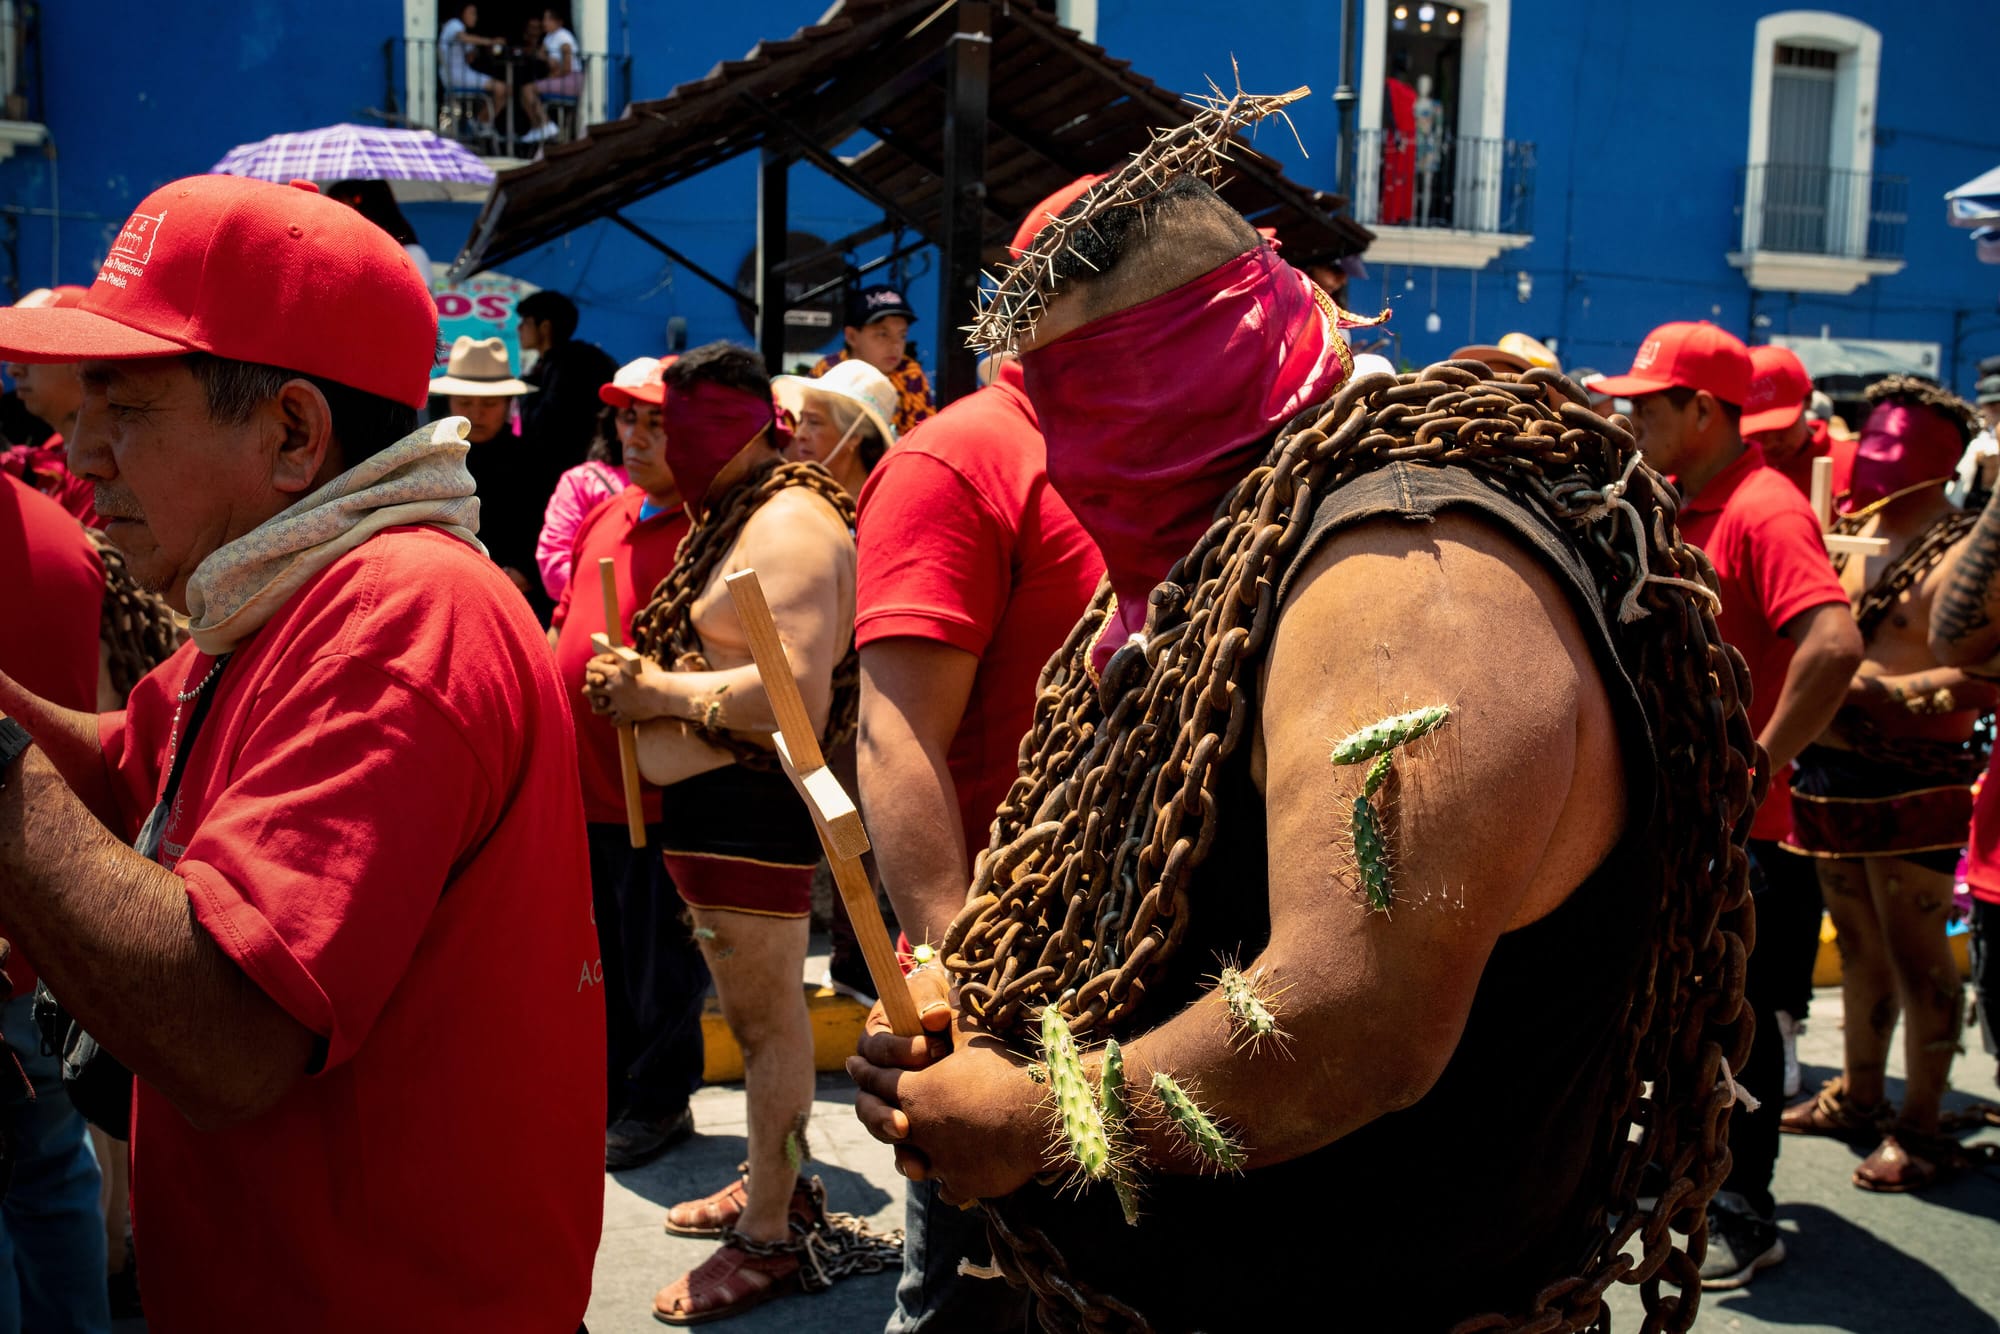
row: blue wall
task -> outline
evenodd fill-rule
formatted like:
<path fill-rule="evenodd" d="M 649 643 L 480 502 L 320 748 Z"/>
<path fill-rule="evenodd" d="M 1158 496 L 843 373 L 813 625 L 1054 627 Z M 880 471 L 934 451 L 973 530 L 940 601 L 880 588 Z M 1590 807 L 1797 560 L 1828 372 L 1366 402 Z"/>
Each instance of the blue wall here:
<path fill-rule="evenodd" d="M 1391 304 L 1400 357 L 1418 364 L 1514 329 L 1560 341 L 1566 363 L 1622 368 L 1647 329 L 1669 318 L 1711 318 L 1754 340 L 1786 332 L 1938 342 L 1952 356 L 1955 311 L 1963 333 L 1949 378 L 1967 390 L 1977 357 L 2000 351 L 2000 269 L 1976 264 L 1966 233 L 1945 227 L 1941 194 L 2000 161 L 2000 134 L 1989 104 L 1995 40 L 1954 0 L 1842 0 L 1822 6 L 1864 20 L 1883 34 L 1874 170 L 1910 178 L 1904 270 L 1843 297 L 1758 293 L 1754 308 L 1771 322 L 1752 333 L 1752 291 L 1725 259 L 1737 240 L 1736 179 L 1747 142 L 1752 33 L 1757 16 L 1782 6 L 1696 0 L 1677 6 L 1604 5 L 1585 0 L 1514 0 L 1506 134 L 1537 144 L 1533 242 L 1479 271 L 1435 270 L 1440 333 L 1426 334 L 1434 271 L 1374 265 L 1349 304 Z M 51 275 L 51 219 L 16 216 L 22 286 L 89 279 L 110 232 L 152 185 L 207 167 L 233 145 L 279 131 L 360 119 L 384 102 L 382 41 L 401 32 L 401 4 L 363 0 L 337 10 L 238 0 L 226 21 L 160 25 L 156 5 L 101 0 L 44 5 L 44 63 L 51 77 L 47 116 L 60 156 L 59 204 L 52 164 L 32 149 L 0 164 L 0 205 L 62 212 L 60 274 Z M 1259 0 L 1248 9 L 1191 0 L 1100 0 L 1098 42 L 1171 89 L 1229 83 L 1232 54 L 1251 89 L 1313 86 L 1293 115 L 1309 158 L 1281 126 L 1267 126 L 1258 141 L 1306 184 L 1334 187 L 1339 5 L 1329 0 Z M 685 317 L 691 341 L 747 336 L 731 302 L 623 232 L 600 222 L 504 266 L 507 273 L 575 295 L 585 308 L 583 332 L 621 359 L 660 350 L 668 318 Z M 634 95 L 645 99 L 818 17 L 824 0 L 768 0 L 755 6 L 626 5 L 612 5 L 611 47 L 632 52 Z M 644 201 L 629 216 L 728 278 L 752 248 L 756 185 L 747 159 Z M 875 220 L 860 201 L 806 165 L 793 168 L 793 225 L 831 238 Z M 455 255 L 471 226 L 472 206 L 420 205 L 407 210 L 436 259 Z M 935 363 L 934 283 L 918 277 L 909 295 L 926 318 L 914 329 L 925 361 Z M 103 42 L 107 31 L 146 32 L 145 42 Z M 1518 300 L 1516 273 L 1532 275 L 1532 297 Z"/>

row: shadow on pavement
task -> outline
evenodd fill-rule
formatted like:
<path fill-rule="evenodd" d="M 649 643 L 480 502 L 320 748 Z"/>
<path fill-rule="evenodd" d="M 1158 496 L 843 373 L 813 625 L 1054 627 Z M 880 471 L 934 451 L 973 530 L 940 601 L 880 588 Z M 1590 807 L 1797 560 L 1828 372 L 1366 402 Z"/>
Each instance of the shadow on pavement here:
<path fill-rule="evenodd" d="M 1796 1223 L 1797 1233 L 1787 1232 L 1789 1263 L 1758 1276 L 1754 1286 L 1735 1293 L 1705 1294 L 1701 1325 L 1730 1314 L 1749 1316 L 1775 1326 L 1811 1326 L 1867 1334 L 1890 1330 L 1922 1330 L 1929 1334 L 1986 1334 L 2000 1330 L 2000 1322 L 1923 1261 L 1887 1243 L 1842 1215 L 1815 1204 L 1780 1204 L 1778 1218 Z"/>

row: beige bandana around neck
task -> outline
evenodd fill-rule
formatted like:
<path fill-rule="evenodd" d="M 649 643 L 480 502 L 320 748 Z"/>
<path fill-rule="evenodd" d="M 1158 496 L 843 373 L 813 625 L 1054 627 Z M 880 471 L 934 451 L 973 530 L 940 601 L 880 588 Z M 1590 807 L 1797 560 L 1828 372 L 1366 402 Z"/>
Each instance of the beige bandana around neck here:
<path fill-rule="evenodd" d="M 193 641 L 204 654 L 228 653 L 253 634 L 313 576 L 376 533 L 393 526 L 424 525 L 435 527 L 485 553 L 477 538 L 479 505 L 467 463 L 469 423 L 464 417 L 450 417 L 425 426 L 360 463 L 243 536 L 217 549 L 203 560 L 188 583 L 187 597 Z"/>

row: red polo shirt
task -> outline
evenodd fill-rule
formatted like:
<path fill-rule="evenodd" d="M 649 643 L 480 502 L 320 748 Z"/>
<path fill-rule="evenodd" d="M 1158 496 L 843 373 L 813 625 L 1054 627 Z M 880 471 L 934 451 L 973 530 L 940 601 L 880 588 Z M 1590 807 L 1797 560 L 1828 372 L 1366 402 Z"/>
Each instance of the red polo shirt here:
<path fill-rule="evenodd" d="M 994 384 L 949 406 L 886 453 L 861 493 L 859 504 L 856 647 L 902 636 L 933 640 L 980 656 L 966 710 L 946 757 L 957 793 L 970 857 L 987 845 L 992 818 L 1017 774 L 1019 743 L 1031 725 L 1039 673 L 1077 621 L 1104 572 L 1100 555 L 1046 477 L 1046 449 L 1017 364 L 1008 364 Z"/>
<path fill-rule="evenodd" d="M 0 582 L 0 657 L 0 669 L 30 692 L 66 708 L 95 713 L 98 699 L 100 619 L 105 577 L 96 551 L 76 520 L 51 499 L 12 476 L 0 472 L 0 569 L 9 573 Z M 17 997 L 31 994 L 37 974 L 17 948 L 8 969 Z M 0 923 L 0 939 L 11 935 Z"/>
<path fill-rule="evenodd" d="M 1748 715 L 1753 734 L 1760 734 L 1774 712 L 1796 646 L 1779 632 L 1794 617 L 1822 605 L 1849 601 L 1829 562 L 1818 523 L 1804 495 L 1783 474 L 1765 464 L 1761 447 L 1750 444 L 1742 455 L 1682 507 L 1678 524 L 1684 539 L 1704 550 L 1716 569 L 1723 604 L 1717 620 L 1722 638 L 1743 653 L 1754 689 Z M 1791 831 L 1790 765 L 1773 775 L 1768 794 L 1752 825 L 1752 838 L 1776 841 Z"/>
<path fill-rule="evenodd" d="M 1787 478 L 1804 495 L 1810 498 L 1811 475 L 1814 463 L 1818 458 L 1827 457 L 1833 460 L 1831 496 L 1836 500 L 1848 492 L 1858 441 L 1832 439 L 1824 422 L 1812 422 L 1809 442 L 1784 465 L 1767 460 L 1766 465 Z"/>
<path fill-rule="evenodd" d="M 614 561 L 619 606 L 621 643 L 631 643 L 631 619 L 673 567 L 676 551 L 690 524 L 679 504 L 641 520 L 647 492 L 634 485 L 598 505 L 582 522 L 574 539 L 572 573 L 552 622 L 558 633 L 556 667 L 573 714 L 586 819 L 592 823 L 625 824 L 626 814 L 616 728 L 592 712 L 582 692 L 584 669 L 594 652 L 589 637 L 607 630 L 597 562 L 606 556 Z M 660 788 L 642 784 L 646 820 L 650 823 L 660 820 Z"/>
<path fill-rule="evenodd" d="M 154 1331 L 288 1330 L 307 1334 L 483 1328 L 571 1334 L 587 1305 L 603 1207 L 604 1013 L 569 714 L 539 625 L 500 570 L 473 548 L 432 529 L 393 528 L 371 538 L 307 582 L 227 663 L 189 757 L 159 857 L 184 880 L 196 921 L 261 990 L 325 1043 L 325 1063 L 263 1114 L 229 1129 L 199 1131 L 143 1080 L 136 1088 L 133 1143 L 135 1232 L 148 1258 L 147 1320 Z M 176 698 L 206 676 L 213 661 L 189 644 L 134 689 L 127 711 L 103 716 L 100 734 L 129 837 L 158 798 Z"/>

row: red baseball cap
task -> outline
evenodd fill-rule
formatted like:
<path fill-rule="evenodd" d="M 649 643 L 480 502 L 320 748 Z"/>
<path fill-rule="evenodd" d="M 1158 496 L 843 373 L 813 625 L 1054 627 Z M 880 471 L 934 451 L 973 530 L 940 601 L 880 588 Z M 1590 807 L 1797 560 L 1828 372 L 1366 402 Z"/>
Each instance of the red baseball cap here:
<path fill-rule="evenodd" d="M 1750 353 L 1739 339 L 1710 322 L 1672 322 L 1654 329 L 1639 346 L 1630 374 L 1592 379 L 1587 387 L 1599 394 L 1630 398 L 1678 387 L 1707 391 L 1718 400 L 1741 407 L 1748 397 L 1752 375 Z"/>
<path fill-rule="evenodd" d="M 1046 225 L 1057 218 L 1091 188 L 1105 178 L 1103 174 L 1093 174 L 1080 177 L 1058 189 L 1034 206 L 1023 219 L 1009 245 L 1010 252 L 1017 258 L 1025 254 Z"/>
<path fill-rule="evenodd" d="M 1750 349 L 1752 377 L 1746 401 L 1742 405 L 1741 431 L 1745 436 L 1789 429 L 1799 419 L 1814 390 L 1811 379 L 1799 357 L 1789 349 L 1773 345 L 1761 345 Z"/>
<path fill-rule="evenodd" d="M 23 362 L 135 359 L 205 352 L 219 357 L 282 367 L 420 408 L 425 404 L 437 351 L 438 316 L 428 285 L 403 247 L 353 208 L 321 196 L 310 181 L 288 186 L 220 174 L 176 180 L 148 195 L 121 229 L 79 308 L 0 309 L 0 357 Z"/>
<path fill-rule="evenodd" d="M 622 410 L 639 402 L 657 406 L 664 403 L 667 391 L 663 381 L 664 373 L 679 357 L 671 355 L 663 358 L 640 357 L 619 368 L 611 382 L 600 386 L 598 393 L 602 403 Z"/>

